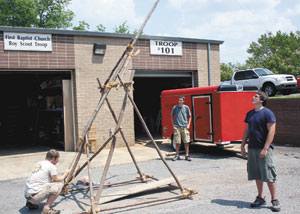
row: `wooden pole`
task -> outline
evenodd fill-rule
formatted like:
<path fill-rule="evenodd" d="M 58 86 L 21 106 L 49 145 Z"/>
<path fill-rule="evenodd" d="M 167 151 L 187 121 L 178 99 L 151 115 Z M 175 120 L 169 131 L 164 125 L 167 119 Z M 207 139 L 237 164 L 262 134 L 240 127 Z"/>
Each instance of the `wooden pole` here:
<path fill-rule="evenodd" d="M 93 185 L 91 174 L 89 158 L 89 147 L 88 143 L 89 145 L 88 139 L 86 134 L 85 140 L 86 144 L 85 143 L 86 147 L 86 151 L 87 161 L 88 166 L 87 167 L 89 182 L 90 197 L 91 207 L 92 214 L 96 214 L 96 212 L 94 202 Z"/>
<path fill-rule="evenodd" d="M 104 184 L 108 171 L 109 167 L 111 163 L 112 157 L 115 147 L 116 142 L 116 138 L 114 135 L 112 142 L 109 154 L 108 155 L 106 163 L 103 171 L 102 176 L 100 183 L 95 199 L 95 204 L 98 204 L 99 201 L 103 190 Z M 116 129 L 119 129 L 121 125 L 122 120 L 124 115 L 124 110 L 125 112 L 128 97 L 129 91 L 127 90 L 126 89 L 125 94 L 123 101 L 123 104 L 119 114 L 118 123 L 117 121 Z"/>
<path fill-rule="evenodd" d="M 141 34 L 146 24 L 150 18 L 157 5 L 159 2 L 159 0 L 156 0 L 152 8 L 141 26 L 138 32 L 135 36 L 131 41 L 126 49 L 123 53 L 121 57 L 118 61 L 116 65 L 111 72 L 105 83 L 102 96 L 101 97 L 95 110 L 88 121 L 84 129 L 82 134 L 79 138 L 77 142 L 78 150 L 79 153 L 74 162 L 74 163 L 66 180 L 65 186 L 73 179 L 73 175 L 80 159 L 84 143 L 83 136 L 85 136 L 90 128 L 99 111 L 108 95 L 111 89 L 112 88 L 107 88 L 106 85 L 111 81 L 115 81 L 117 78 L 117 76 L 122 70 L 125 71 L 132 57 L 133 51 L 133 47 L 136 42 Z"/>

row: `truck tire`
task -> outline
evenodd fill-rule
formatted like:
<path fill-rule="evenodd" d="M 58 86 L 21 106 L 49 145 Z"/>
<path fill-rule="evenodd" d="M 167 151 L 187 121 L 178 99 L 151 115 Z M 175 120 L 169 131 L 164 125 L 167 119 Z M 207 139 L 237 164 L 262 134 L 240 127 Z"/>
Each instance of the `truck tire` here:
<path fill-rule="evenodd" d="M 276 93 L 277 92 L 275 86 L 271 83 L 266 83 L 265 85 L 264 83 L 263 90 L 266 94 L 267 93 L 268 96 L 274 96 Z"/>
<path fill-rule="evenodd" d="M 172 133 L 171 140 L 171 146 L 174 151 L 176 151 L 176 144 L 173 139 L 174 139 L 174 135 Z M 184 151 L 184 144 L 185 143 L 181 142 L 180 149 L 180 151 Z"/>

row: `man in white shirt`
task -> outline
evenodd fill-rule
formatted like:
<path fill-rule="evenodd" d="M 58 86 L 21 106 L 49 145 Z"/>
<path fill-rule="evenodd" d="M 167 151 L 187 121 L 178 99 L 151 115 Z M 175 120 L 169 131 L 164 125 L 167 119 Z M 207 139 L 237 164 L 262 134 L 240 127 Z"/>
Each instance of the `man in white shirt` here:
<path fill-rule="evenodd" d="M 56 150 L 52 150 L 48 151 L 46 155 L 46 159 L 37 163 L 30 174 L 26 182 L 25 190 L 26 206 L 30 209 L 37 209 L 38 205 L 37 204 L 41 202 L 46 199 L 47 199 L 46 203 L 42 211 L 42 214 L 59 214 L 60 212 L 59 210 L 55 210 L 50 208 L 59 195 L 62 189 L 63 185 L 61 182 L 66 178 L 69 173 L 69 169 L 66 170 L 63 175 L 59 176 L 58 177 L 55 165 L 59 162 L 59 154 Z"/>

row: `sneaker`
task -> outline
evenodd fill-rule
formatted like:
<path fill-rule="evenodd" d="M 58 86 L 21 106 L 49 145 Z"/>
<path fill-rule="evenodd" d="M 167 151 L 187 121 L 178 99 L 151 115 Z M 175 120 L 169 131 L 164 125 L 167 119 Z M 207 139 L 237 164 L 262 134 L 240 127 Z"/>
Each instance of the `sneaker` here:
<path fill-rule="evenodd" d="M 43 209 L 42 214 L 60 214 L 60 210 L 56 210 L 51 208 L 52 209 L 47 210 Z"/>
<path fill-rule="evenodd" d="M 265 197 L 263 198 L 262 198 L 259 196 L 257 196 L 255 201 L 252 203 L 251 202 L 251 207 L 260 207 L 258 206 L 266 205 Z"/>
<path fill-rule="evenodd" d="M 190 156 L 185 156 L 185 160 L 190 161 L 191 161 L 191 160 Z"/>
<path fill-rule="evenodd" d="M 172 159 L 173 161 L 180 160 L 180 156 L 178 155 L 174 155 L 176 156 Z"/>
<path fill-rule="evenodd" d="M 279 212 L 281 210 L 279 201 L 277 200 L 279 199 L 274 199 L 276 200 L 272 200 L 271 203 L 272 203 L 271 210 L 274 212 Z"/>
<path fill-rule="evenodd" d="M 32 203 L 27 201 L 26 203 L 26 207 L 28 207 L 28 209 L 33 210 L 38 209 L 38 205 L 34 204 L 32 204 Z"/>

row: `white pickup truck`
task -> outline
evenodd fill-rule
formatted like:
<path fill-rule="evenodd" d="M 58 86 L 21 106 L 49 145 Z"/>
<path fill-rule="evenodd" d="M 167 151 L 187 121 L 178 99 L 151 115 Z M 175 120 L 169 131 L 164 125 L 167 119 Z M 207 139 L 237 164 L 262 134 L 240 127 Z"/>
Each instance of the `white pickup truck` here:
<path fill-rule="evenodd" d="M 279 74 L 275 74 L 269 70 L 265 68 L 257 68 L 253 69 L 240 70 L 235 72 L 234 73 L 231 80 L 222 82 L 222 84 L 226 85 L 230 85 L 255 86 L 259 89 L 264 91 L 270 96 L 274 96 L 278 90 L 282 93 L 286 95 L 297 91 L 297 82 L 296 78 L 292 75 Z"/>

